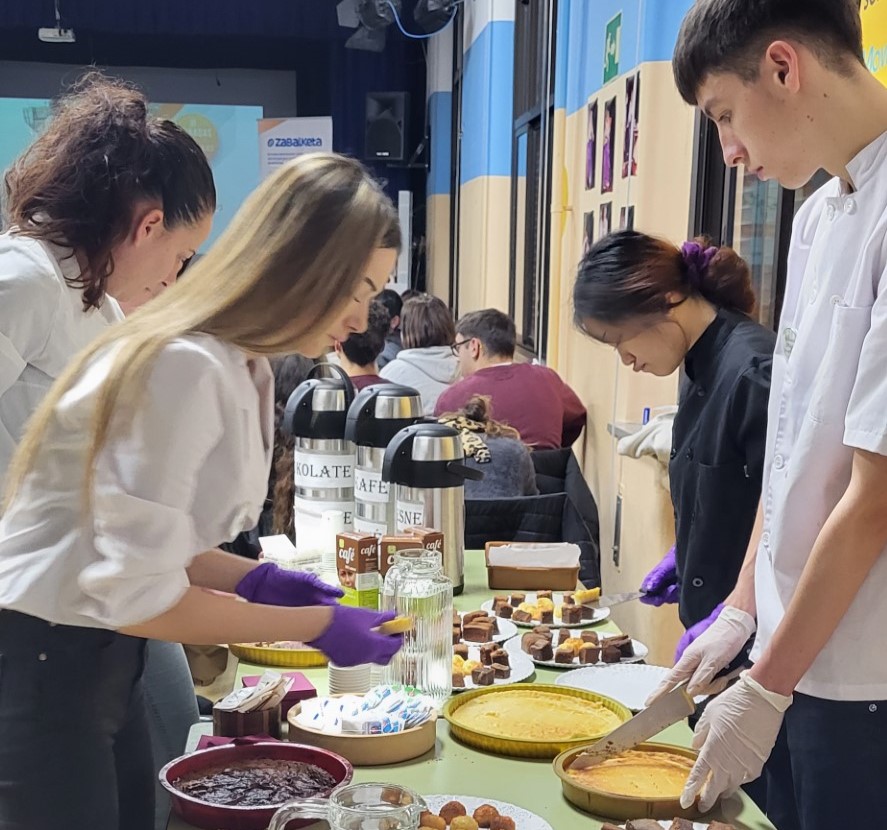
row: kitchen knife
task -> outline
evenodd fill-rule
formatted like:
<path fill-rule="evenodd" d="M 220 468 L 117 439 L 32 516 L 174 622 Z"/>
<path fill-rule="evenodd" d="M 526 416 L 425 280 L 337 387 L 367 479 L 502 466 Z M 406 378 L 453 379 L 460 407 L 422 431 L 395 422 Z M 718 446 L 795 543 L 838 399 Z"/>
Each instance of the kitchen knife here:
<path fill-rule="evenodd" d="M 687 692 L 687 681 L 685 681 L 605 737 L 594 744 L 572 761 L 569 768 L 579 770 L 594 766 L 609 757 L 621 754 L 640 744 L 693 713 L 697 705 Z"/>
<path fill-rule="evenodd" d="M 628 592 L 600 596 L 595 599 L 591 599 L 585 602 L 579 603 L 591 608 L 606 608 L 636 600 L 644 596 L 646 592 L 638 591 Z"/>
<path fill-rule="evenodd" d="M 572 761 L 570 768 L 580 770 L 596 765 L 607 758 L 627 751 L 652 737 L 696 711 L 696 703 L 687 691 L 688 680 L 684 680 L 669 692 L 583 752 Z M 750 652 L 754 642 L 754 635 L 728 665 L 716 674 L 714 679 L 730 677 L 747 665 Z"/>

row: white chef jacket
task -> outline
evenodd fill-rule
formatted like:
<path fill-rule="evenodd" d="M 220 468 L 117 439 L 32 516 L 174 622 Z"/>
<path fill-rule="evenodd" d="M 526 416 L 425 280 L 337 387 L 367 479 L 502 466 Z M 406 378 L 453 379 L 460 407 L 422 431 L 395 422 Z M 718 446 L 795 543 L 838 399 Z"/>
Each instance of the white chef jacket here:
<path fill-rule="evenodd" d="M 83 311 L 82 289 L 68 286 L 66 279 L 76 279 L 80 274 L 79 266 L 69 250 L 13 233 L 0 234 L 0 487 L 27 420 L 37 408 L 51 385 L 74 356 L 110 325 L 123 319 L 122 311 L 114 299 L 106 296 L 100 308 Z"/>
<path fill-rule="evenodd" d="M 762 501 L 763 527 L 756 568 L 758 635 L 752 658 L 756 659 L 771 639 L 793 595 L 819 532 L 849 484 L 854 448 L 887 455 L 887 136 L 887 132 L 858 154 L 847 167 L 855 192 L 835 178 L 805 202 L 797 216 L 788 259 L 788 281 L 773 365 Z M 802 693 L 833 700 L 887 700 L 887 558 L 883 551 L 846 615 L 797 688 Z"/>
<path fill-rule="evenodd" d="M 248 358 L 245 353 L 208 335 L 191 335 L 172 341 L 162 351 L 144 381 L 138 406 L 117 411 L 109 438 L 96 460 L 91 506 L 84 505 L 83 487 L 90 421 L 101 379 L 106 375 L 113 350 L 97 358 L 80 379 L 60 400 L 37 462 L 18 495 L 0 521 L 0 608 L 15 610 L 56 623 L 92 627 L 121 628 L 153 617 L 176 605 L 189 584 L 185 568 L 196 555 L 230 539 L 257 522 L 265 498 L 274 437 L 273 375 L 266 358 Z"/>

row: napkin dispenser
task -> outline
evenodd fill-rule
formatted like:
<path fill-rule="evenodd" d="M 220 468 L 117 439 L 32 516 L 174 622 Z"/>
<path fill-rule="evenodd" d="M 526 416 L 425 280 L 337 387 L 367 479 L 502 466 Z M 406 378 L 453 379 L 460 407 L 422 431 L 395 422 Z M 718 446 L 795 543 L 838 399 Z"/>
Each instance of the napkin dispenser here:
<path fill-rule="evenodd" d="M 576 544 L 556 543 L 488 542 L 485 547 L 485 557 L 487 569 L 488 587 L 495 590 L 548 590 L 571 591 L 577 587 L 579 575 L 579 561 L 580 549 Z"/>

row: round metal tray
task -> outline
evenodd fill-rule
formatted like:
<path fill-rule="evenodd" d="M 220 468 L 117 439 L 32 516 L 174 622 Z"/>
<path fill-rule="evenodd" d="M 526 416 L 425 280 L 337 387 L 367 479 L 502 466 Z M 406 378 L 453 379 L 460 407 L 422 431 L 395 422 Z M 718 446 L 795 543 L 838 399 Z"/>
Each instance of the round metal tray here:
<path fill-rule="evenodd" d="M 599 694 L 571 688 L 544 684 L 534 684 L 521 688 L 514 686 L 492 687 L 466 692 L 450 699 L 444 707 L 443 714 L 449 724 L 451 733 L 458 739 L 469 746 L 496 754 L 517 757 L 550 759 L 569 748 L 588 744 L 606 735 L 606 730 L 597 735 L 591 735 L 575 740 L 562 740 L 542 741 L 534 739 L 509 738 L 476 730 L 461 724 L 458 715 L 459 709 L 470 701 L 482 695 L 524 692 L 528 694 L 543 692 L 599 704 L 613 712 L 624 722 L 631 718 L 631 710 L 616 701 Z"/>

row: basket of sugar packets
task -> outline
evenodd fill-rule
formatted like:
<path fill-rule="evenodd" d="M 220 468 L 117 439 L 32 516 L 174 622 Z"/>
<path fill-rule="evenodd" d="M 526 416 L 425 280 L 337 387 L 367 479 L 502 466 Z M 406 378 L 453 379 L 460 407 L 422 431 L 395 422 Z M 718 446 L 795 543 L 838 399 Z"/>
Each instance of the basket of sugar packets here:
<path fill-rule="evenodd" d="M 381 685 L 373 688 L 363 696 L 347 695 L 312 698 L 290 708 L 287 716 L 290 741 L 310 744 L 339 754 L 356 766 L 377 766 L 407 761 L 435 751 L 437 715 L 434 701 L 412 687 Z"/>

